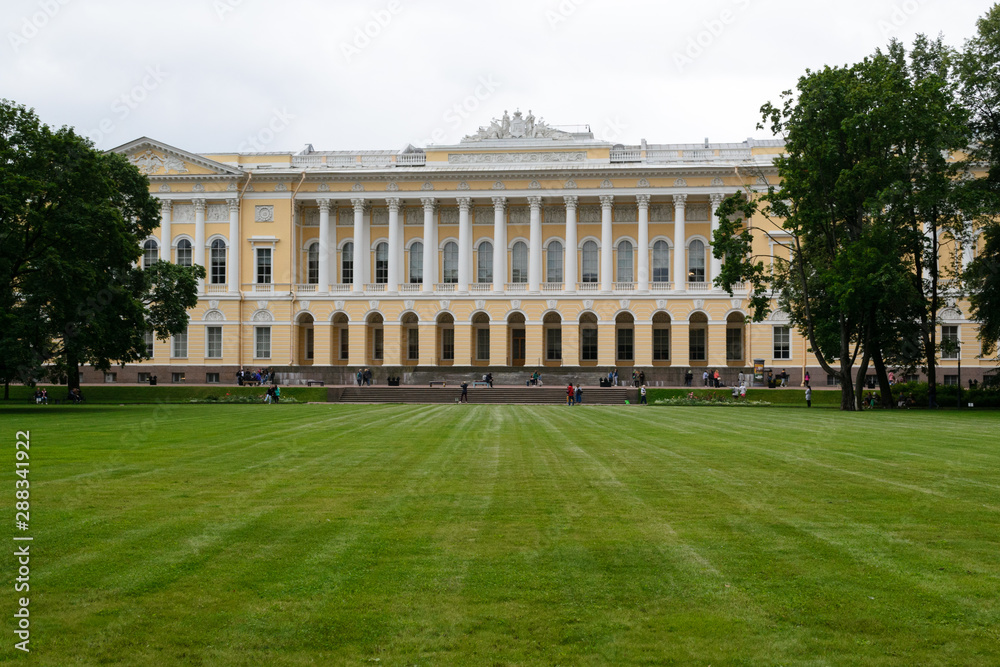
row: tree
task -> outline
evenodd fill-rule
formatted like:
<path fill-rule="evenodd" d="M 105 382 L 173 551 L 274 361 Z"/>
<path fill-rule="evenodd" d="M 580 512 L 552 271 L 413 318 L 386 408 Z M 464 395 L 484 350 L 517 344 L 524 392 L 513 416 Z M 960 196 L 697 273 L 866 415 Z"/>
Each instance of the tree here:
<path fill-rule="evenodd" d="M 106 371 L 112 364 L 140 360 L 145 354 L 144 332 L 154 329 L 162 339 L 187 328 L 187 309 L 197 303 L 196 278 L 204 276 L 204 268 L 154 265 L 148 272 L 138 267 L 142 241 L 158 226 L 159 207 L 149 192 L 148 180 L 121 155 L 100 152 L 69 128 L 53 129 L 39 122 L 33 111 L 3 100 L 0 104 L 0 286 L 0 317 L 5 325 L 0 332 L 0 350 L 6 353 L 0 371 L 3 381 L 34 382 L 44 371 L 67 374 L 71 388 L 79 385 L 79 365 L 87 363 Z"/>

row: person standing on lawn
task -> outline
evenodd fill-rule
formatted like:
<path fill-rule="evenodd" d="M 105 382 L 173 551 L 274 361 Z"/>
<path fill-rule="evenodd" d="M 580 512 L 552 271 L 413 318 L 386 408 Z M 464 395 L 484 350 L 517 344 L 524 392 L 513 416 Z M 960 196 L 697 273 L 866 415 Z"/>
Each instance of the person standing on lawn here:
<path fill-rule="evenodd" d="M 640 399 L 639 403 L 642 405 L 648 405 L 647 400 L 647 390 L 645 385 L 642 385 L 640 389 Z"/>
<path fill-rule="evenodd" d="M 805 392 L 805 398 L 807 405 L 807 407 L 811 407 L 811 387 L 807 386 Z"/>
<path fill-rule="evenodd" d="M 575 393 L 574 388 L 572 383 L 569 383 L 567 390 L 567 406 L 573 406 L 575 402 Z"/>

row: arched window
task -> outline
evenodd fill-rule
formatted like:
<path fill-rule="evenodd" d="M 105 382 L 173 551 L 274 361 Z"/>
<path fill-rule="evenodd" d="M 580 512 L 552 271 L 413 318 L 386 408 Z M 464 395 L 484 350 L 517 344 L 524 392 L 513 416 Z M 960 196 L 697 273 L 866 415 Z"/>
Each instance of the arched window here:
<path fill-rule="evenodd" d="M 226 269 L 226 243 L 220 239 L 216 239 L 212 241 L 210 248 L 210 284 L 224 284 L 227 282 Z"/>
<path fill-rule="evenodd" d="M 482 241 L 478 247 L 477 272 L 477 283 L 492 283 L 493 279 L 493 245 L 488 241 Z"/>
<path fill-rule="evenodd" d="M 319 284 L 319 242 L 309 244 L 307 251 L 307 284 L 314 285 Z"/>
<path fill-rule="evenodd" d="M 152 239 L 146 240 L 143 245 L 143 268 L 146 269 L 148 268 L 159 259 L 158 254 L 158 245 L 156 241 Z"/>
<path fill-rule="evenodd" d="M 422 283 L 423 279 L 423 244 L 420 242 L 414 242 L 409 249 L 409 283 Z"/>
<path fill-rule="evenodd" d="M 631 241 L 623 240 L 618 244 L 617 251 L 617 273 L 616 282 L 628 283 L 633 282 L 634 278 L 633 267 L 633 247 Z"/>
<path fill-rule="evenodd" d="M 560 242 L 554 240 L 548 244 L 546 259 L 546 282 L 553 283 L 563 283 L 563 247 Z"/>
<path fill-rule="evenodd" d="M 341 283 L 346 284 L 353 283 L 354 273 L 354 246 L 353 242 L 348 242 L 343 245 L 341 253 Z"/>
<path fill-rule="evenodd" d="M 453 284 L 458 283 L 458 245 L 454 242 L 447 242 L 443 249 L 443 282 Z"/>
<path fill-rule="evenodd" d="M 523 242 L 519 241 L 512 247 L 512 283 L 526 283 L 528 279 L 528 250 L 527 245 Z"/>
<path fill-rule="evenodd" d="M 652 268 L 652 280 L 656 283 L 665 283 L 671 280 L 669 272 L 670 252 L 668 243 L 663 240 L 659 240 L 654 243 L 653 249 Z"/>
<path fill-rule="evenodd" d="M 705 246 L 703 242 L 699 240 L 694 240 L 689 244 L 688 257 L 688 282 L 695 283 L 701 283 L 705 282 Z"/>
<path fill-rule="evenodd" d="M 388 244 L 385 242 L 381 242 L 376 245 L 375 254 L 375 284 L 386 284 L 388 281 Z"/>
<path fill-rule="evenodd" d="M 191 242 L 186 239 L 180 239 L 177 244 L 177 264 L 180 266 L 192 266 L 193 261 L 192 246 Z"/>
<path fill-rule="evenodd" d="M 598 246 L 596 242 L 592 241 L 588 241 L 583 245 L 582 252 L 582 283 L 598 283 Z"/>

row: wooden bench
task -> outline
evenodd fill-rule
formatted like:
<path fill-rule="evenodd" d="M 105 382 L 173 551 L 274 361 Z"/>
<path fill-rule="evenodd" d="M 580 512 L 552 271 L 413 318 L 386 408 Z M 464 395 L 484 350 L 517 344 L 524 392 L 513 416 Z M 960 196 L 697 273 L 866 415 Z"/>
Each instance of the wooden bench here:
<path fill-rule="evenodd" d="M 489 383 L 485 381 L 473 381 L 470 386 L 473 387 L 489 387 Z"/>
<path fill-rule="evenodd" d="M 434 387 L 436 385 L 443 387 L 447 386 L 446 385 L 446 381 L 430 381 L 429 384 L 430 387 Z"/>
<path fill-rule="evenodd" d="M 315 386 L 313 385 L 325 386 L 325 382 L 323 380 L 319 380 L 307 379 L 306 382 L 307 386 Z"/>

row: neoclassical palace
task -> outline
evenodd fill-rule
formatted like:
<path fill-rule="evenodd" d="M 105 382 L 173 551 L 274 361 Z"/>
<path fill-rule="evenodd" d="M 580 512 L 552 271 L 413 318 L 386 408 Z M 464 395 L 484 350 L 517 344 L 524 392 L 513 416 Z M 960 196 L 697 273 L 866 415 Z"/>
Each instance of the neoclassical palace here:
<path fill-rule="evenodd" d="M 716 205 L 725 195 L 778 178 L 772 160 L 783 150 L 780 142 L 615 145 L 597 140 L 587 128 L 558 129 L 527 115 L 507 114 L 454 145 L 409 146 L 399 151 L 315 151 L 311 145 L 299 153 L 194 154 L 144 137 L 117 148 L 145 173 L 162 205 L 161 228 L 144 243 L 144 263 L 159 259 L 206 266 L 207 275 L 187 333 L 163 342 L 147 334 L 151 360 L 109 373 L 105 381 L 133 382 L 155 373 L 161 382 L 231 382 L 237 367 L 275 366 L 294 376 L 347 382 L 358 367 L 373 367 L 378 379 L 392 374 L 412 378 L 491 372 L 524 375 L 538 367 L 544 374 L 591 379 L 615 366 L 624 377 L 639 367 L 653 383 L 679 383 L 686 370 L 720 369 L 730 377 L 761 359 L 766 367 L 789 372 L 797 382 L 808 369 L 818 385 L 827 379 L 781 311 L 762 324 L 746 324 L 746 291 L 730 295 L 712 286 L 721 264 L 710 252 Z M 956 304 L 944 312 L 942 335 L 962 340 L 965 367 L 979 367 L 976 330 Z M 780 230 L 764 219 L 751 219 L 759 255 L 787 256 Z"/>

